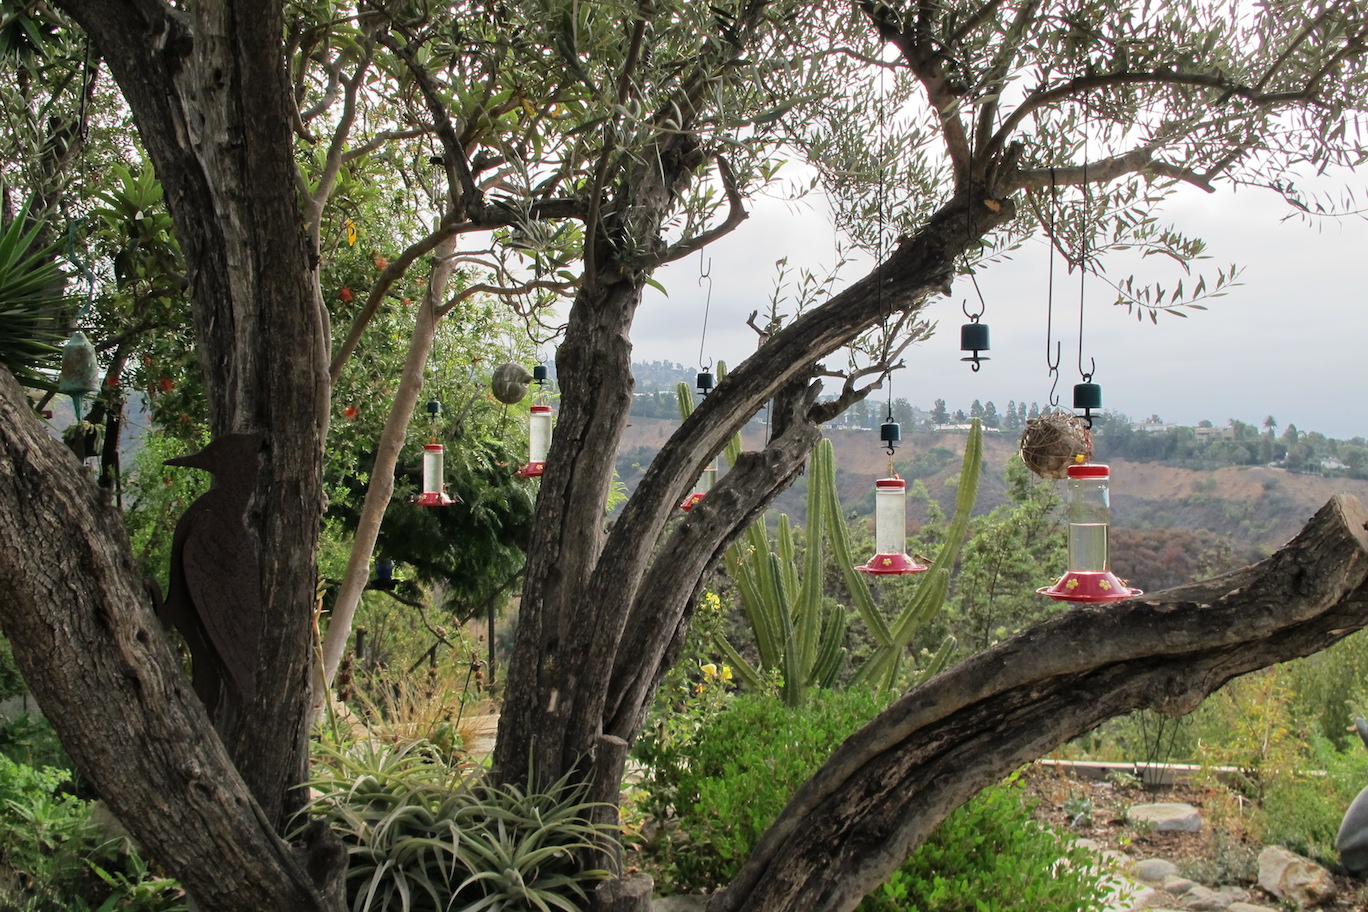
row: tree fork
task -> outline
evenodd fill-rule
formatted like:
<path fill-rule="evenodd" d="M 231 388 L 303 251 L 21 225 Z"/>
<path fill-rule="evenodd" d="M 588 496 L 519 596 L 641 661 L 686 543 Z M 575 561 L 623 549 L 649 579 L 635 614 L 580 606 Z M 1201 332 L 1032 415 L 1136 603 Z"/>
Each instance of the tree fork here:
<path fill-rule="evenodd" d="M 795 796 L 730 885 L 712 898 L 708 912 L 845 912 L 884 880 L 952 810 L 1026 762 L 1122 713 L 1144 707 L 1175 715 L 1190 712 L 1208 695 L 1233 677 L 1322 649 L 1368 624 L 1368 511 L 1352 496 L 1340 495 L 1325 505 L 1290 544 L 1260 563 L 1216 579 L 1111 605 L 1078 607 L 973 657 L 907 694 L 844 743 Z"/>

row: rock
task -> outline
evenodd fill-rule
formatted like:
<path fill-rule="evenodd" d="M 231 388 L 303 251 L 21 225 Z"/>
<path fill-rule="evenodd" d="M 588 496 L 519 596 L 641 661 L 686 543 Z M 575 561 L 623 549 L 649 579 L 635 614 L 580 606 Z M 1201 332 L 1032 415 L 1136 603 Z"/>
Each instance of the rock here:
<path fill-rule="evenodd" d="M 1334 897 L 1336 890 L 1330 873 L 1319 865 L 1282 847 L 1269 846 L 1260 853 L 1258 883 L 1264 889 L 1280 900 L 1289 900 L 1303 906 L 1319 905 Z"/>
<path fill-rule="evenodd" d="M 1133 872 L 1134 876 L 1141 881 L 1152 884 L 1162 884 L 1166 878 L 1177 874 L 1178 870 L 1177 866 L 1168 860 L 1160 858 L 1151 858 L 1139 861 L 1134 865 Z"/>
<path fill-rule="evenodd" d="M 1156 831 L 1198 832 L 1201 828 L 1201 815 L 1194 806 L 1183 803 L 1158 803 L 1133 806 L 1126 813 L 1126 821 L 1132 825 L 1149 825 Z"/>
<path fill-rule="evenodd" d="M 651 907 L 651 912 L 705 912 L 710 897 L 703 895 L 681 894 L 672 896 L 655 899 Z"/>
<path fill-rule="evenodd" d="M 1278 912 L 1268 907 L 1244 902 L 1236 902 L 1228 906 L 1226 912 Z"/>
<path fill-rule="evenodd" d="M 1229 906 L 1232 900 L 1229 895 L 1201 885 L 1196 885 L 1183 896 L 1183 908 L 1197 912 L 1221 912 Z"/>
<path fill-rule="evenodd" d="M 1165 878 L 1161 885 L 1163 890 L 1168 893 L 1175 896 L 1181 896 L 1191 890 L 1198 885 L 1193 881 L 1176 874 Z"/>
<path fill-rule="evenodd" d="M 633 874 L 622 877 L 613 878 L 603 882 L 595 890 L 592 908 L 609 912 L 652 912 L 652 894 L 654 887 L 653 878 L 645 874 Z"/>

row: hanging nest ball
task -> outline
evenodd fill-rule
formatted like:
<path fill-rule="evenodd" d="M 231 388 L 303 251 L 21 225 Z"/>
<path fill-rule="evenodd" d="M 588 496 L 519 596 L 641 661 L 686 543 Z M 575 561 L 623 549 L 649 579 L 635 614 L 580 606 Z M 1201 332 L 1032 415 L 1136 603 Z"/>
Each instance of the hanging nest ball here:
<path fill-rule="evenodd" d="M 1091 461 L 1093 449 L 1091 434 L 1083 420 L 1070 412 L 1061 410 L 1048 412 L 1029 420 L 1021 438 L 1020 449 L 1024 463 L 1033 472 L 1042 478 L 1065 479 L 1069 466 Z"/>
<path fill-rule="evenodd" d="M 532 375 L 523 365 L 513 362 L 500 364 L 493 372 L 491 383 L 494 397 L 504 404 L 514 404 L 520 401 L 526 396 Z"/>

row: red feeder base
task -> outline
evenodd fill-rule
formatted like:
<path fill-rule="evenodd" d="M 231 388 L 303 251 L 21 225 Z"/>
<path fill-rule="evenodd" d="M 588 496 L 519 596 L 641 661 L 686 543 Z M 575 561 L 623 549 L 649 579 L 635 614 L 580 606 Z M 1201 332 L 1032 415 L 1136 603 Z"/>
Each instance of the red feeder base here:
<path fill-rule="evenodd" d="M 519 477 L 525 478 L 540 477 L 544 472 L 545 462 L 531 462 L 516 472 Z"/>
<path fill-rule="evenodd" d="M 413 500 L 417 505 L 427 507 L 447 506 L 457 502 L 442 492 L 424 492 Z"/>
<path fill-rule="evenodd" d="M 680 509 L 688 512 L 701 501 L 704 499 L 705 495 L 703 492 L 696 492 L 687 497 L 679 506 Z"/>
<path fill-rule="evenodd" d="M 923 572 L 930 569 L 905 553 L 903 554 L 875 554 L 866 565 L 859 565 L 854 568 L 862 572 L 873 574 L 909 574 Z"/>
<path fill-rule="evenodd" d="M 1141 595 L 1143 590 L 1131 588 L 1109 571 L 1097 572 L 1069 571 L 1052 586 L 1040 588 L 1037 592 L 1057 600 L 1083 602 L 1102 602 L 1119 600 Z"/>

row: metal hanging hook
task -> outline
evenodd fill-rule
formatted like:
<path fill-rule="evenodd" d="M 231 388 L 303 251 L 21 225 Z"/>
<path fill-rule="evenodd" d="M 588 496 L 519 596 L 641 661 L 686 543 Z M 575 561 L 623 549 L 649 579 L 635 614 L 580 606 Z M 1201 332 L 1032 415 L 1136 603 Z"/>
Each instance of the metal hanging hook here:
<path fill-rule="evenodd" d="M 1047 346 L 1047 365 L 1049 374 L 1053 379 L 1048 401 L 1051 407 L 1059 407 L 1059 397 L 1057 393 L 1057 386 L 1059 378 L 1059 367 L 1062 356 L 1062 342 L 1055 342 L 1055 352 L 1053 358 L 1050 357 Z"/>

